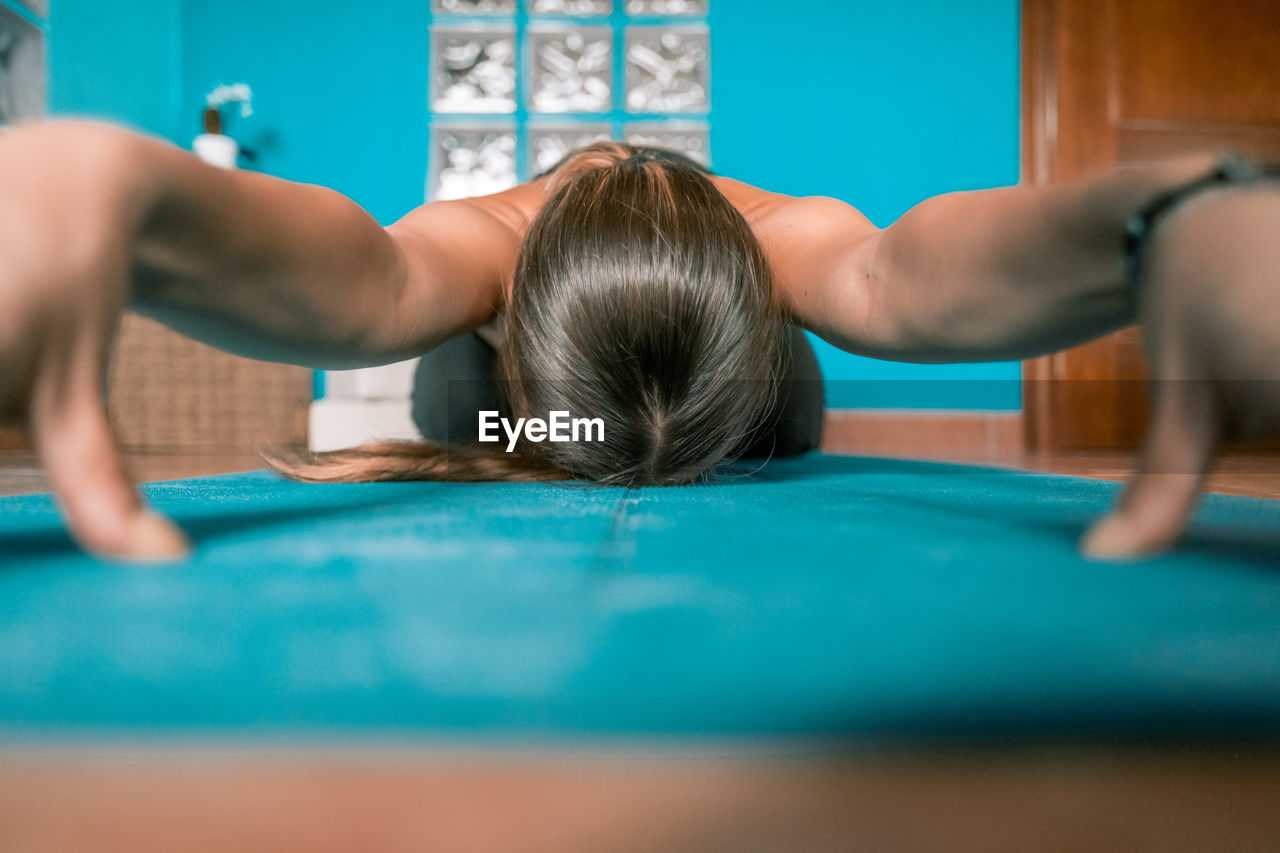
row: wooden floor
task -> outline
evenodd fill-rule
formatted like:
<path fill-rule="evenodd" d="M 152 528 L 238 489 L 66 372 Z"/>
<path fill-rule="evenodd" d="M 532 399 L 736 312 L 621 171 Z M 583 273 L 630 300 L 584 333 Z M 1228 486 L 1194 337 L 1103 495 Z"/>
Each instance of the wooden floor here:
<path fill-rule="evenodd" d="M 984 465 L 1124 481 L 1133 472 L 1134 453 L 1039 453 L 1023 450 L 1020 416 L 1011 413 L 977 414 L 944 413 L 931 417 L 913 413 L 835 411 L 829 413 L 824 433 L 823 450 L 827 453 L 921 459 Z M 126 466 L 138 482 L 184 478 L 259 469 L 264 466 L 256 454 L 231 452 L 216 454 L 126 454 Z M 1257 497 L 1280 498 L 1280 454 L 1232 454 L 1220 459 L 1208 485 L 1208 491 Z M 0 496 L 48 491 L 48 485 L 34 456 L 17 435 L 0 433 Z"/>
<path fill-rule="evenodd" d="M 334 750 L 127 747 L 0 753 L 0 848 L 28 853 L 60 851 L 299 853 L 466 851 L 470 853 L 652 853 L 858 851 L 1010 851 L 1265 851 L 1280 846 L 1280 748 L 1238 744 L 1231 746 L 981 746 L 899 749 L 863 748 L 771 754 L 739 749 L 606 748 L 561 750 L 427 749 L 414 746 Z"/>
<path fill-rule="evenodd" d="M 1137 452 L 1033 452 L 1023 448 L 1021 415 L 1014 413 L 941 413 L 934 417 L 911 412 L 844 411 L 829 411 L 824 433 L 824 451 L 832 453 L 922 459 L 1002 467 L 1121 481 L 1126 480 L 1134 471 Z M 1280 498 L 1280 453 L 1230 453 L 1219 457 L 1207 484 L 1206 491 L 1257 497 Z"/>

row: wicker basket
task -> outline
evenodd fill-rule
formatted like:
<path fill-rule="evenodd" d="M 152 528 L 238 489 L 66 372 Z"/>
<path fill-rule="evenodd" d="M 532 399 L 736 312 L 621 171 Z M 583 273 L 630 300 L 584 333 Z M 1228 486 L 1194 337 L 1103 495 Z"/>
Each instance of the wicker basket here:
<path fill-rule="evenodd" d="M 306 368 L 258 361 L 233 355 L 189 339 L 156 322 L 129 313 L 123 320 L 108 373 L 108 396 L 115 432 L 122 448 L 129 452 L 179 454 L 251 452 L 266 446 L 305 445 L 307 437 L 307 410 L 312 398 L 312 371 Z"/>

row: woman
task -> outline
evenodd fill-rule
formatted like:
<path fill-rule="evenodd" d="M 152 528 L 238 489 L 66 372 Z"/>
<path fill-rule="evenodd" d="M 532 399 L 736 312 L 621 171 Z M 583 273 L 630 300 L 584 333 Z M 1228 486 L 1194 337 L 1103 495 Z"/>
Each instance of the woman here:
<path fill-rule="evenodd" d="M 209 167 L 167 143 L 97 123 L 63 121 L 24 125 L 0 136 L 0 361 L 0 414 L 26 419 L 75 537 L 88 549 L 121 556 L 168 556 L 186 548 L 178 530 L 146 510 L 120 468 L 98 389 L 116 321 L 127 304 L 205 342 L 245 355 L 324 368 L 351 368 L 418 356 L 505 318 L 499 349 L 509 415 L 543 417 L 557 409 L 606 420 L 602 442 L 525 442 L 517 455 L 499 448 L 385 445 L 285 465 L 295 475 L 317 479 L 581 477 L 626 484 L 689 483 L 730 455 L 812 444 L 781 380 L 805 354 L 786 323 L 809 329 L 850 352 L 901 360 L 950 361 L 1029 357 L 1070 346 L 1124 325 L 1143 313 L 1157 369 L 1213 380 L 1216 368 L 1273 370 L 1280 361 L 1280 328 L 1264 310 L 1226 319 L 1202 309 L 1212 263 L 1219 300 L 1254 300 L 1259 288 L 1275 285 L 1278 194 L 1268 191 L 1206 192 L 1175 224 L 1192 236 L 1167 251 L 1158 236 L 1143 253 L 1148 266 L 1137 294 L 1126 279 L 1120 236 L 1134 213 L 1160 194 L 1209 172 L 1211 157 L 1184 158 L 1068 184 L 949 194 L 925 201 L 882 231 L 844 202 L 822 197 L 792 198 L 703 172 L 676 158 L 615 143 L 591 146 L 535 181 L 482 198 L 428 203 L 385 229 L 345 197 L 324 188 Z M 1251 430 L 1274 429 L 1280 419 L 1254 397 L 1211 395 L 1198 403 L 1156 404 L 1178 429 L 1157 428 L 1145 459 L 1177 464 L 1174 480 L 1153 489 L 1146 464 L 1128 497 L 1085 543 L 1095 554 L 1139 553 L 1169 544 L 1181 529 L 1220 431 L 1249 413 Z"/>
<path fill-rule="evenodd" d="M 483 326 L 438 346 L 421 359 L 414 382 L 414 418 L 424 436 L 440 444 L 385 443 L 321 456 L 311 464 L 282 465 L 290 475 L 311 480 L 420 479 L 537 479 L 572 475 L 602 483 L 648 485 L 689 483 L 725 458 L 787 456 L 818 448 L 823 416 L 821 376 L 811 347 L 797 327 L 784 328 L 783 310 L 775 302 L 767 261 L 745 220 L 709 180 L 711 172 L 683 154 L 602 141 L 570 155 L 533 182 L 546 181 L 541 206 L 524 212 L 529 223 L 517 267 L 506 274 L 497 314 Z M 512 402 L 521 415 L 559 411 L 590 414 L 603 420 L 600 440 L 573 442 L 524 442 L 518 455 L 503 447 L 479 448 L 477 426 L 481 411 L 512 417 Z"/>

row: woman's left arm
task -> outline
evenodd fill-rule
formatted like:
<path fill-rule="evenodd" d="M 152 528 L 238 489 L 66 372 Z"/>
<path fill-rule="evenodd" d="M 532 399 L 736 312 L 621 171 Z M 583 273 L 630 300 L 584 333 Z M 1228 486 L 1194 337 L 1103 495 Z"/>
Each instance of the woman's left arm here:
<path fill-rule="evenodd" d="M 1127 219 L 1156 194 L 1207 172 L 1215 160 L 1207 154 L 1124 168 L 1093 178 L 1044 186 L 1022 186 L 944 194 L 919 203 L 888 228 L 879 230 L 844 202 L 822 197 L 788 199 L 770 206 L 756 226 L 773 264 L 781 296 L 799 323 L 846 351 L 899 361 L 946 362 L 1018 359 L 1050 353 L 1095 338 L 1135 321 L 1135 303 L 1125 281 L 1122 241 Z"/>
<path fill-rule="evenodd" d="M 1153 419 L 1134 474 L 1120 502 L 1081 542 L 1086 554 L 1109 558 L 1141 556 L 1169 547 L 1181 534 L 1221 441 L 1234 438 L 1259 438 L 1280 433 L 1280 240 L 1280 195 L 1275 182 L 1244 190 L 1218 189 L 1181 205 L 1159 226 L 1144 255 L 1140 294 L 1128 285 L 1123 246 L 1128 219 L 1157 196 L 1207 174 L 1216 161 L 1208 157 L 1194 157 L 1113 172 L 1094 179 L 1045 187 L 1012 188 L 945 195 L 923 202 L 883 232 L 831 199 L 800 199 L 775 205 L 761 239 L 769 242 L 782 294 L 802 323 L 847 350 L 917 362 L 1026 357 L 1051 352 L 1141 319 L 1151 376 Z"/>

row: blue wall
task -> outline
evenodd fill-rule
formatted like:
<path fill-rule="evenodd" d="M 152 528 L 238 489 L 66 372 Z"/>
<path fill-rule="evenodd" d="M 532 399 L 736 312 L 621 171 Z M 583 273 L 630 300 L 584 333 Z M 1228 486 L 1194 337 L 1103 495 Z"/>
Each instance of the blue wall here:
<path fill-rule="evenodd" d="M 780 193 L 830 195 L 850 202 L 883 227 L 915 203 L 936 193 L 1016 183 L 1018 175 L 1018 0 L 912 0 L 872 3 L 820 0 L 787 6 L 772 0 L 712 0 L 712 157 L 715 170 Z M 53 110 L 113 117 L 186 145 L 199 130 L 204 94 L 218 83 L 248 82 L 254 89 L 256 114 L 228 128 L 261 156 L 258 168 L 291 179 L 328 185 L 352 197 L 386 225 L 422 202 L 426 170 L 427 26 L 429 0 L 382 0 L 368 9 L 336 0 L 97 0 L 51 0 L 50 94 Z M 937 366 L 892 364 L 848 355 L 817 341 L 832 406 L 1008 409 L 1019 406 L 1018 363 Z"/>
<path fill-rule="evenodd" d="M 1017 183 L 1019 173 L 1019 33 L 1017 0 L 909 0 L 871 3 L 830 0 L 793 4 L 796 12 L 779 16 L 777 0 L 712 0 L 712 153 L 715 170 L 771 190 L 796 195 L 828 195 L 853 204 L 879 226 L 887 226 L 912 205 L 934 194 Z M 1018 408 L 1020 364 L 918 365 L 894 364 L 852 356 L 816 340 L 832 406 Z M 902 380 L 924 380 L 915 386 Z"/>
<path fill-rule="evenodd" d="M 205 94 L 219 83 L 247 82 L 253 88 L 255 115 L 236 124 L 237 113 L 227 128 L 247 147 L 262 152 L 257 168 L 288 179 L 327 185 L 353 198 L 385 225 L 394 221 L 424 201 L 427 143 L 427 96 L 428 0 L 384 0 L 365 6 L 344 0 L 185 0 L 183 28 L 182 120 L 193 136 L 199 129 Z"/>
<path fill-rule="evenodd" d="M 181 69 L 181 0 L 50 0 L 48 47 L 49 79 L 48 93 L 50 112 L 112 119 L 140 130 L 175 140 L 180 137 L 177 116 L 178 85 Z"/>

